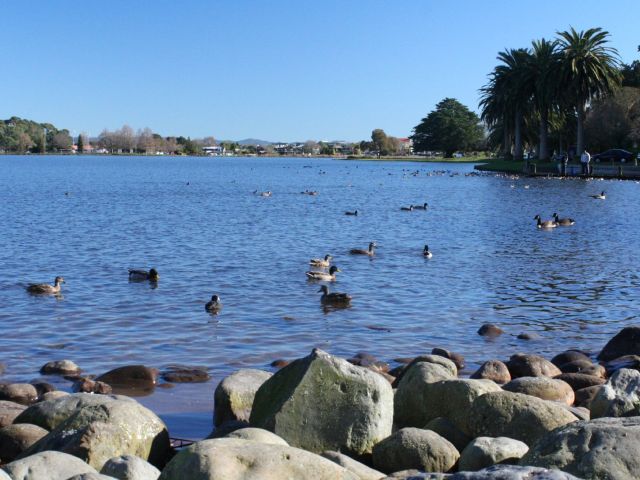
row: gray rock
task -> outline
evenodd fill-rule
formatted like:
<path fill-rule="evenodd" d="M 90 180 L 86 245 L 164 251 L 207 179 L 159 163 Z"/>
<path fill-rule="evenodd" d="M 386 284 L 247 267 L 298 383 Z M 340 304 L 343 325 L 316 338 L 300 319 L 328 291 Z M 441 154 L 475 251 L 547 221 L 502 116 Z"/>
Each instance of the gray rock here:
<path fill-rule="evenodd" d="M 48 392 L 43 395 L 42 398 L 43 401 L 53 400 L 64 396 L 68 396 L 69 394 L 70 393 L 64 391 L 56 390 L 57 391 Z"/>
<path fill-rule="evenodd" d="M 577 350 L 568 350 L 555 356 L 550 361 L 559 368 L 560 368 L 565 364 L 576 361 L 584 361 L 591 362 L 590 357 L 584 352 Z"/>
<path fill-rule="evenodd" d="M 446 472 L 453 468 L 460 455 L 457 449 L 445 439 L 432 431 L 415 428 L 404 428 L 397 431 L 392 435 L 375 445 L 373 452 L 373 463 L 376 468 L 387 473 L 414 468 L 429 472 Z"/>
<path fill-rule="evenodd" d="M 605 379 L 591 375 L 580 373 L 564 373 L 554 378 L 565 382 L 569 384 L 573 389 L 575 391 L 585 388 L 605 383 Z"/>
<path fill-rule="evenodd" d="M 383 480 L 446 480 L 451 478 L 451 474 L 433 472 L 429 473 L 420 471 L 415 469 L 406 470 L 395 472 L 384 478 Z"/>
<path fill-rule="evenodd" d="M 525 466 L 501 465 L 497 465 L 475 472 L 459 472 L 447 478 L 447 480 L 581 480 L 581 479 L 567 473 L 556 470 L 552 470 L 535 467 Z"/>
<path fill-rule="evenodd" d="M 640 355 L 625 355 L 605 362 L 604 367 L 607 375 L 610 376 L 618 370 L 624 368 L 640 370 Z"/>
<path fill-rule="evenodd" d="M 85 473 L 83 474 L 79 474 L 68 478 L 67 480 L 118 480 L 113 477 L 97 473 Z"/>
<path fill-rule="evenodd" d="M 161 472 L 155 467 L 141 458 L 133 455 L 125 455 L 112 458 L 105 463 L 100 472 L 105 475 L 109 475 L 119 480 L 157 480 Z"/>
<path fill-rule="evenodd" d="M 521 460 L 521 465 L 530 465 L 561 470 L 589 480 L 635 480 L 640 479 L 640 417 L 631 417 L 627 418 L 604 418 L 588 421 L 575 422 L 553 431 L 541 438 Z"/>
<path fill-rule="evenodd" d="M 475 400 L 469 412 L 470 422 L 470 433 L 473 437 L 486 436 L 496 437 L 503 436 L 522 441 L 530 446 L 545 434 L 553 429 L 578 420 L 575 416 L 557 404 L 524 394 L 502 391 L 484 394 Z"/>
<path fill-rule="evenodd" d="M 161 473 L 160 480 L 248 480 L 252 479 L 269 480 L 295 479 L 300 480 L 360 480 L 357 476 L 333 462 L 318 455 L 297 448 L 228 438 L 200 441 L 180 451 L 167 465 Z"/>
<path fill-rule="evenodd" d="M 350 471 L 362 480 L 379 480 L 385 477 L 385 474 L 371 468 L 341 453 L 333 451 L 326 451 L 321 454 L 322 457 L 326 458 Z"/>
<path fill-rule="evenodd" d="M 538 377 L 543 376 L 550 377 L 554 377 L 562 373 L 559 368 L 549 361 L 540 356 L 536 355 L 518 353 L 511 356 L 509 361 L 506 364 L 512 377 L 512 378 L 525 377 Z"/>
<path fill-rule="evenodd" d="M 603 361 L 608 361 L 627 355 L 640 355 L 640 326 L 632 326 L 624 328 L 609 341 L 598 355 L 598 360 Z"/>
<path fill-rule="evenodd" d="M 438 417 L 428 422 L 423 428 L 426 430 L 430 430 L 435 432 L 453 444 L 458 451 L 462 451 L 472 439 L 472 438 L 457 427 L 449 419 L 442 417 Z"/>
<path fill-rule="evenodd" d="M 51 361 L 47 363 L 40 369 L 40 373 L 44 375 L 78 375 L 81 371 L 77 364 L 70 360 L 58 360 L 56 361 Z"/>
<path fill-rule="evenodd" d="M 406 367 L 396 382 L 395 409 L 395 416 L 394 421 L 401 425 L 420 425 L 422 417 L 421 413 L 422 409 L 423 399 L 426 394 L 425 390 L 429 384 L 442 380 L 456 378 L 456 375 L 452 374 L 451 370 L 439 364 L 430 362 L 415 362 Z"/>
<path fill-rule="evenodd" d="M 12 480 L 12 479 L 5 471 L 0 468 L 0 480 Z"/>
<path fill-rule="evenodd" d="M 24 383 L 17 383 L 15 384 L 4 384 L 0 385 L 0 400 L 9 401 L 25 405 L 29 405 L 35 402 L 38 397 L 38 393 L 36 389 L 33 385 Z"/>
<path fill-rule="evenodd" d="M 280 370 L 262 385 L 256 394 L 250 419 L 251 425 L 271 431 L 283 438 L 291 445 L 313 452 L 321 452 L 327 450 L 337 450 L 357 456 L 371 452 L 373 446 L 391 433 L 393 418 L 393 392 L 390 384 L 381 376 L 367 369 L 352 365 L 345 360 L 334 357 L 315 348 L 309 356 L 295 361 Z"/>
<path fill-rule="evenodd" d="M 591 413 L 593 418 L 604 417 L 612 417 L 635 416 L 640 414 L 640 372 L 636 370 L 622 369 L 614 373 L 612 377 L 604 384 L 600 387 L 590 404 Z"/>
<path fill-rule="evenodd" d="M 575 396 L 576 398 L 575 405 L 579 407 L 583 407 L 589 409 L 592 401 L 598 393 L 602 386 L 598 385 L 596 386 L 588 387 L 575 391 Z"/>
<path fill-rule="evenodd" d="M 14 460 L 23 452 L 41 438 L 48 434 L 48 431 L 38 426 L 29 424 L 16 424 L 9 425 L 0 429 L 0 461 L 3 463 L 8 463 Z"/>
<path fill-rule="evenodd" d="M 247 427 L 236 430 L 226 435 L 225 438 L 234 438 L 262 443 L 287 446 L 289 445 L 285 440 L 271 432 L 270 431 L 258 428 Z"/>
<path fill-rule="evenodd" d="M 263 383 L 273 375 L 272 373 L 255 369 L 242 369 L 224 378 L 217 386 L 214 395 L 214 424 L 217 428 L 224 423 L 232 421 L 241 421 L 248 422 L 250 415 L 255 395 L 257 391 Z"/>
<path fill-rule="evenodd" d="M 503 384 L 509 382 L 511 379 L 511 375 L 506 365 L 502 362 L 498 360 L 490 360 L 483 363 L 477 371 L 472 374 L 470 378 L 475 379 L 484 379 L 491 380 L 499 384 Z"/>
<path fill-rule="evenodd" d="M 470 442 L 465 449 L 461 452 L 458 467 L 459 471 L 475 471 L 501 463 L 506 463 L 517 464 L 519 459 L 526 454 L 529 448 L 525 443 L 517 440 L 505 437 L 478 437 Z"/>
<path fill-rule="evenodd" d="M 12 462 L 2 467 L 13 480 L 65 480 L 75 475 L 86 473 L 98 473 L 95 469 L 75 456 L 56 451 L 45 451 Z"/>
<path fill-rule="evenodd" d="M 544 377 L 519 377 L 502 386 L 502 388 L 507 391 L 526 394 L 540 398 L 544 400 L 557 401 L 561 401 L 568 405 L 573 405 L 575 398 L 573 390 L 569 384 L 561 380 Z"/>
<path fill-rule="evenodd" d="M 4 427 L 13 423 L 16 417 L 21 413 L 27 408 L 26 406 L 12 401 L 0 400 L 0 428 Z"/>

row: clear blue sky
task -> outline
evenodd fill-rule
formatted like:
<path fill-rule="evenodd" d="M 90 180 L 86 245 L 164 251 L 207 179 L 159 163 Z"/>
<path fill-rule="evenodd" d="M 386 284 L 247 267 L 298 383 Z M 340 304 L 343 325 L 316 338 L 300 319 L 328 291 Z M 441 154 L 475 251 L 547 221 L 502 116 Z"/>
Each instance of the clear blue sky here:
<path fill-rule="evenodd" d="M 219 139 L 259 138 L 274 141 L 356 139 L 370 138 L 371 129 L 382 128 L 390 135 L 405 136 L 443 97 L 454 97 L 477 111 L 478 89 L 483 85 L 500 49 L 529 46 L 532 39 L 550 36 L 571 26 L 581 30 L 599 25 L 610 32 L 612 44 L 626 63 L 640 58 L 636 48 L 640 43 L 640 0 L 605 2 L 598 0 L 403 0 L 333 0 L 313 1 L 273 0 L 182 1 L 154 0 L 66 1 L 4 0 L 0 12 L 0 34 L 2 42 L 2 74 L 0 82 L 0 119 L 14 115 L 39 121 L 48 121 L 75 134 L 85 131 L 92 135 L 127 124 L 135 128 L 149 127 L 162 135 L 213 136 Z"/>

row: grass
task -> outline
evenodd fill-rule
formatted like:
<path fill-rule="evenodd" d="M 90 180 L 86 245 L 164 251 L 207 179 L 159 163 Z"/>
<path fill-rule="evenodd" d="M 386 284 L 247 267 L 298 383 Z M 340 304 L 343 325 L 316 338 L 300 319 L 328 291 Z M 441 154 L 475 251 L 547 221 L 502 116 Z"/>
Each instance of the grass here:
<path fill-rule="evenodd" d="M 484 163 L 492 160 L 484 156 L 476 156 L 456 158 L 431 157 L 409 156 L 391 156 L 379 157 L 349 156 L 344 160 L 358 160 L 369 161 L 392 162 L 401 162 L 434 163 Z"/>

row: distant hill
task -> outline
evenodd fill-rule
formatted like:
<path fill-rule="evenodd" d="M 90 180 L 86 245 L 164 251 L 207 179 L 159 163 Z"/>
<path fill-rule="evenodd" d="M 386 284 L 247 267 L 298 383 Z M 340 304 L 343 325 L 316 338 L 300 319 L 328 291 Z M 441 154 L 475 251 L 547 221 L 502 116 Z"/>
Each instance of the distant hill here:
<path fill-rule="evenodd" d="M 260 146 L 269 145 L 273 143 L 273 142 L 258 139 L 249 138 L 247 139 L 240 140 L 235 142 L 242 146 L 251 145 L 262 145 Z"/>

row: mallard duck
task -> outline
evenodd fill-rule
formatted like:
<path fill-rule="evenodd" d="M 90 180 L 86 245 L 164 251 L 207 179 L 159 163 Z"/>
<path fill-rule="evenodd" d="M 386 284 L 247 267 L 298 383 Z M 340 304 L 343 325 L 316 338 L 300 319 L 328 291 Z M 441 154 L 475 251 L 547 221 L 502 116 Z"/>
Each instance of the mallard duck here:
<path fill-rule="evenodd" d="M 432 252 L 429 251 L 429 249 L 428 245 L 425 245 L 423 250 L 423 254 L 425 258 L 429 259 L 432 258 L 433 255 Z"/>
<path fill-rule="evenodd" d="M 417 206 L 413 206 L 414 209 L 419 210 L 427 210 L 428 208 L 428 203 L 425 202 L 422 206 L 418 205 Z"/>
<path fill-rule="evenodd" d="M 358 210 L 353 210 L 355 211 L 347 211 L 346 210 L 345 215 L 354 216 L 358 216 Z"/>
<path fill-rule="evenodd" d="M 575 224 L 575 220 L 570 218 L 559 218 L 558 214 L 554 212 L 553 217 L 556 223 L 561 226 L 570 226 Z"/>
<path fill-rule="evenodd" d="M 44 284 L 31 284 L 26 288 L 29 293 L 36 294 L 58 294 L 61 290 L 61 284 L 65 282 L 64 278 L 60 276 L 56 276 L 54 281 L 54 285 Z"/>
<path fill-rule="evenodd" d="M 326 255 L 325 255 L 324 259 L 311 259 L 309 263 L 311 266 L 318 267 L 329 267 L 332 257 L 332 256 L 328 254 Z"/>
<path fill-rule="evenodd" d="M 551 228 L 555 228 L 559 225 L 553 220 L 548 220 L 542 221 L 540 215 L 536 215 L 533 220 L 537 220 L 537 228 L 547 229 Z"/>
<path fill-rule="evenodd" d="M 368 250 L 358 249 L 352 249 L 350 250 L 350 254 L 360 255 L 364 255 L 373 256 L 374 254 L 374 249 L 376 246 L 375 242 L 371 242 L 370 244 L 369 242 Z"/>
<path fill-rule="evenodd" d="M 129 280 L 136 281 L 143 281 L 148 280 L 154 282 L 159 279 L 159 274 L 155 268 L 151 268 L 149 271 L 137 269 L 129 269 Z"/>
<path fill-rule="evenodd" d="M 342 271 L 335 265 L 330 268 L 328 273 L 324 272 L 310 271 L 306 272 L 307 277 L 312 280 L 329 281 L 336 281 L 336 272 Z"/>
<path fill-rule="evenodd" d="M 606 197 L 605 190 L 604 192 L 603 190 L 600 194 L 591 195 L 589 196 L 595 199 L 604 200 L 606 199 Z"/>
<path fill-rule="evenodd" d="M 207 302 L 205 306 L 205 310 L 211 313 L 218 313 L 222 308 L 222 304 L 219 296 L 214 294 L 209 302 Z"/>
<path fill-rule="evenodd" d="M 351 303 L 352 297 L 345 293 L 329 293 L 329 289 L 326 285 L 322 285 L 318 292 L 324 292 L 320 300 L 322 304 L 327 305 L 347 305 Z"/>
<path fill-rule="evenodd" d="M 410 207 L 401 207 L 400 210 L 403 211 L 412 211 L 414 210 L 414 206 L 412 205 L 408 206 Z"/>

